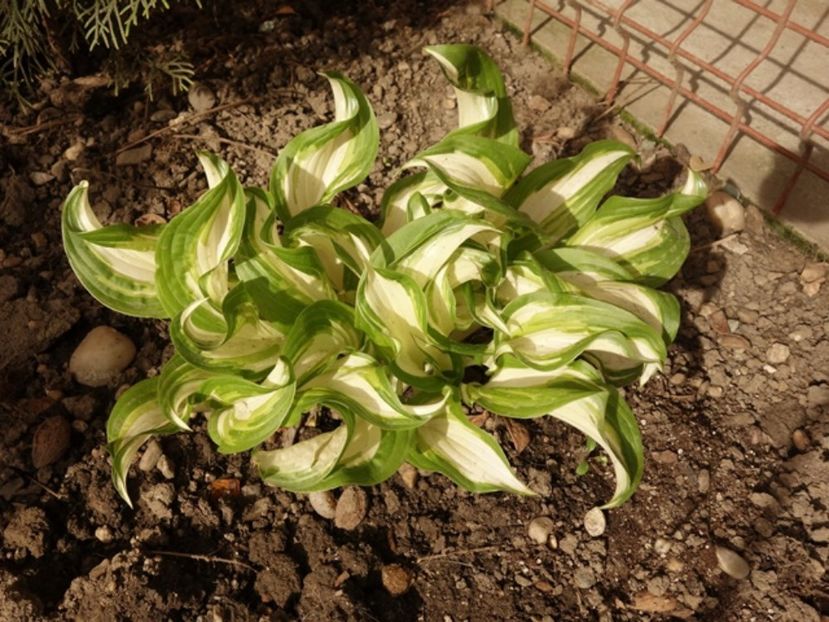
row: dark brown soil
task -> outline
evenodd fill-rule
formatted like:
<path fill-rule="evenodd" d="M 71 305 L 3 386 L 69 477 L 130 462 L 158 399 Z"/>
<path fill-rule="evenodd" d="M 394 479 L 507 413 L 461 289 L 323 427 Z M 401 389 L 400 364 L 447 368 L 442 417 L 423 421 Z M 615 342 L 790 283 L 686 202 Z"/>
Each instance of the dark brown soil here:
<path fill-rule="evenodd" d="M 581 525 L 585 512 L 611 495 L 612 475 L 600 458 L 593 457 L 588 475 L 575 474 L 585 446 L 580 435 L 550 419 L 528 423 L 530 445 L 517 455 L 503 422 L 491 418 L 486 425 L 500 436 L 521 476 L 542 495 L 536 499 L 465 493 L 440 476 L 397 477 L 368 490 L 368 513 L 355 529 L 347 532 L 315 513 L 305 497 L 268 488 L 258 481 L 245 456 L 220 456 L 202 431 L 162 439 L 154 450 L 162 456 L 131 470 L 134 512 L 118 499 L 111 482 L 103 428 L 118 389 L 156 372 L 169 353 L 165 323 L 133 320 L 108 312 L 84 293 L 69 269 L 60 244 L 59 206 L 74 182 L 89 178 L 94 209 L 108 222 L 131 222 L 150 213 L 168 219 L 205 187 L 192 152 L 205 147 L 223 154 L 246 183 L 264 185 L 273 156 L 296 132 L 329 119 L 332 104 L 318 70 L 338 68 L 364 87 L 375 107 L 383 134 L 379 163 L 366 184 L 346 194 L 343 200 L 370 210 L 404 161 L 442 136 L 454 123 L 453 101 L 437 66 L 419 51 L 432 42 L 472 41 L 487 49 L 504 69 L 526 148 L 540 159 L 576 152 L 586 141 L 612 133 L 612 118 L 590 95 L 563 80 L 556 70 L 471 3 L 378 1 L 296 4 L 296 15 L 277 16 L 278 5 L 170 14 L 167 28 L 185 24 L 198 75 L 223 107 L 194 121 L 186 96 L 148 102 L 136 91 L 114 96 L 54 83 L 45 84 L 42 104 L 30 113 L 0 113 L 0 338 L 0 620 L 290 620 L 648 620 L 671 619 L 820 622 L 829 616 L 829 588 L 825 574 L 829 545 L 829 286 L 804 285 L 800 274 L 811 259 L 770 231 L 757 211 L 749 208 L 745 232 L 717 242 L 701 210 L 688 218 L 694 249 L 681 274 L 669 286 L 683 302 L 683 326 L 664 375 L 627 395 L 641 423 L 648 461 L 642 487 L 627 505 L 607 513 L 607 531 L 592 539 Z M 67 371 L 69 356 L 88 330 L 105 323 L 129 335 L 138 347 L 137 359 L 111 386 L 93 390 L 74 383 Z M 626 192 L 648 196 L 668 189 L 679 167 L 665 149 L 642 139 L 643 167 L 624 171 L 620 185 Z M 68 446 L 56 440 L 57 462 L 35 470 L 30 449 L 38 425 L 57 415 L 72 423 Z M 752 567 L 748 579 L 736 580 L 719 570 L 716 546 L 738 552 Z M 556 547 L 537 545 L 527 536 L 527 523 L 539 515 L 553 518 Z M 115 166 L 117 150 L 140 140 L 153 147 L 150 158 L 136 165 Z M 393 598 L 391 580 L 409 590 Z"/>

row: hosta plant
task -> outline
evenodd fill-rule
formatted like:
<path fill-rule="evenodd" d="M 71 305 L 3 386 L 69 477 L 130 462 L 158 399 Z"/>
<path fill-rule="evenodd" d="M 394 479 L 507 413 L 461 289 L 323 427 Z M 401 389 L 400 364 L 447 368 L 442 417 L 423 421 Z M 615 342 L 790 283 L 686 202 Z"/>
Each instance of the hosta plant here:
<path fill-rule="evenodd" d="M 116 488 L 129 504 L 126 474 L 140 446 L 151 437 L 186 431 L 197 417 L 205 417 L 208 435 L 223 454 L 250 451 L 265 483 L 300 492 L 379 483 L 405 463 L 443 474 L 470 491 L 534 494 L 514 473 L 495 438 L 469 421 L 470 406 L 515 419 L 552 416 L 575 427 L 608 453 L 617 481 L 608 508 L 629 498 L 642 476 L 643 452 L 636 420 L 617 387 L 638 380 L 643 383 L 661 368 L 680 321 L 677 299 L 655 288 L 676 274 L 689 250 L 689 237 L 680 216 L 704 200 L 705 186 L 693 172 L 677 191 L 658 198 L 605 197 L 635 152 L 613 140 L 593 143 L 576 156 L 547 163 L 526 172 L 531 158 L 519 149 L 517 132 L 500 71 L 482 50 L 465 44 L 427 47 L 456 91 L 460 127 L 407 163 L 403 176 L 385 191 L 377 223 L 337 205 L 337 194 L 362 182 L 374 165 L 380 135 L 371 106 L 359 88 L 340 73 L 326 73 L 335 100 L 335 120 L 299 134 L 282 149 L 272 169 L 267 189 L 244 187 L 227 164 L 214 154 L 199 154 L 210 189 L 167 224 L 144 227 L 101 225 L 90 208 L 85 181 L 72 190 L 63 207 L 63 239 L 70 262 L 81 283 L 103 304 L 126 315 L 168 319 L 175 354 L 156 375 L 133 386 L 118 399 L 106 426 Z M 271 440 L 280 428 L 302 425 L 305 414 L 324 406 L 321 431 L 286 447 Z"/>

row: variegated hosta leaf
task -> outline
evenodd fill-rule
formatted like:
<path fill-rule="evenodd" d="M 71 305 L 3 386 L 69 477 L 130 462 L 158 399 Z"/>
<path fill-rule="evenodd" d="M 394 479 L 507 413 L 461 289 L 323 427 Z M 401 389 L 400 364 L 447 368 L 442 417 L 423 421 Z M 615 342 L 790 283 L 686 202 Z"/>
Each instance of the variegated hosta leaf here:
<path fill-rule="evenodd" d="M 504 272 L 504 277 L 496 286 L 496 299 L 504 306 L 517 297 L 542 291 L 557 293 L 565 293 L 568 289 L 553 272 L 544 266 L 531 254 L 522 251 L 517 258 L 510 262 Z"/>
<path fill-rule="evenodd" d="M 349 485 L 372 486 L 386 480 L 396 472 L 403 462 L 413 442 L 414 432 L 410 430 L 385 430 L 377 427 L 359 417 L 355 417 L 353 421 L 354 427 L 349 440 L 334 469 L 314 487 L 319 491 Z"/>
<path fill-rule="evenodd" d="M 427 46 L 424 51 L 434 57 L 440 63 L 445 75 L 454 88 L 457 99 L 459 132 L 475 134 L 495 139 L 517 148 L 519 136 L 512 114 L 511 103 L 507 95 L 501 72 L 491 58 L 478 47 L 466 44 Z"/>
<path fill-rule="evenodd" d="M 448 136 L 432 147 L 420 153 L 404 166 L 409 167 L 423 166 L 428 167 L 459 186 L 483 191 L 497 198 L 502 196 L 529 164 L 531 157 L 519 149 L 489 138 L 465 134 L 456 134 Z"/>
<path fill-rule="evenodd" d="M 306 304 L 318 300 L 335 298 L 334 288 L 317 253 L 311 247 L 284 248 L 278 232 L 272 197 L 268 192 L 258 189 L 248 189 L 245 226 L 237 255 L 234 259 L 236 276 L 247 283 L 260 282 L 273 292 L 283 291 L 300 302 Z"/>
<path fill-rule="evenodd" d="M 215 176 L 224 173 L 224 177 L 194 204 L 183 211 L 166 225 L 158 241 L 155 255 L 157 264 L 156 281 L 160 302 L 170 316 L 176 316 L 197 301 L 207 298 L 220 305 L 228 287 L 227 261 L 235 254 L 242 236 L 245 219 L 245 202 L 244 191 L 232 171 L 224 163 L 201 153 L 200 157 L 209 179 L 215 182 Z"/>
<path fill-rule="evenodd" d="M 580 296 L 542 291 L 517 298 L 504 308 L 503 317 L 508 329 L 507 334 L 496 333 L 496 352 L 500 354 L 512 353 L 530 366 L 551 368 L 566 364 L 585 353 L 595 358 L 611 376 L 619 377 L 646 364 L 660 365 L 667 354 L 660 334 L 630 313 L 610 304 Z"/>
<path fill-rule="evenodd" d="M 155 377 L 141 381 L 123 393 L 118 400 L 107 421 L 107 446 L 113 462 L 112 469 L 113 482 L 120 496 L 132 507 L 126 485 L 126 479 L 129 468 L 139 448 L 153 436 L 171 434 L 179 430 L 164 413 L 158 399 L 159 378 Z"/>
<path fill-rule="evenodd" d="M 585 247 L 609 257 L 633 273 L 638 281 L 651 286 L 661 285 L 676 274 L 687 256 L 690 248 L 689 235 L 679 216 L 700 204 L 708 192 L 699 174 L 689 171 L 687 180 L 683 187 L 675 193 L 654 199 L 639 199 L 615 196 L 608 198 L 593 217 L 566 242 L 568 246 Z"/>
<path fill-rule="evenodd" d="M 474 492 L 508 491 L 525 495 L 536 494 L 515 476 L 501 448 L 492 436 L 469 422 L 457 403 L 450 403 L 443 414 L 434 417 L 416 430 L 414 444 L 406 459 L 418 468 L 440 472 L 462 487 Z"/>
<path fill-rule="evenodd" d="M 633 314 L 656 330 L 662 333 L 666 346 L 672 342 L 678 330 L 680 318 L 680 307 L 676 297 L 671 294 L 630 282 L 634 275 L 606 257 L 583 248 L 563 248 L 540 252 L 535 255 L 547 268 L 554 272 L 558 279 L 571 286 L 571 292 L 579 294 L 615 305 Z"/>
<path fill-rule="evenodd" d="M 372 256 L 372 264 L 379 268 L 390 268 L 408 276 L 421 288 L 425 287 L 437 273 L 457 252 L 467 241 L 499 254 L 505 243 L 507 235 L 485 221 L 452 211 L 441 210 L 408 224 L 388 239 L 386 244 Z"/>
<path fill-rule="evenodd" d="M 392 184 L 385 192 L 381 201 L 382 235 L 388 237 L 406 224 L 430 212 L 432 207 L 442 200 L 447 187 L 436 174 L 430 171 L 422 171 L 403 178 Z"/>
<path fill-rule="evenodd" d="M 430 281 L 427 288 L 427 294 L 429 305 L 430 323 L 443 335 L 450 335 L 457 327 L 457 299 L 455 290 L 470 282 L 477 282 L 491 286 L 498 282 L 501 275 L 501 268 L 498 258 L 489 252 L 471 247 L 459 247 L 443 265 Z"/>
<path fill-rule="evenodd" d="M 401 465 L 411 445 L 413 432 L 409 430 L 394 431 L 381 429 L 345 410 L 339 410 L 344 422 L 333 431 L 323 433 L 285 448 L 255 452 L 252 459 L 259 469 L 262 478 L 266 483 L 297 492 L 309 492 L 349 485 L 372 485 L 390 477 Z"/>
<path fill-rule="evenodd" d="M 613 186 L 619 173 L 634 156 L 635 152 L 628 146 L 616 141 L 601 141 L 588 145 L 578 156 L 558 160 L 539 166 L 518 182 L 505 197 L 506 201 L 540 225 L 547 243 L 557 242 L 584 224 L 593 214 L 601 199 Z"/>
<path fill-rule="evenodd" d="M 379 132 L 372 108 L 359 88 L 338 72 L 322 73 L 329 81 L 335 99 L 335 120 L 328 124 L 310 129 L 293 138 L 280 152 L 270 178 L 270 190 L 274 197 L 277 214 L 286 223 L 294 216 L 315 205 L 329 202 L 336 194 L 361 182 L 373 168 L 379 142 Z"/>
<path fill-rule="evenodd" d="M 392 430 L 410 429 L 421 425 L 430 418 L 443 411 L 451 393 L 447 391 L 442 395 L 424 397 L 416 404 L 404 404 L 398 394 L 398 389 L 386 366 L 382 365 L 368 354 L 355 353 L 339 359 L 328 369 L 304 383 L 300 388 L 303 404 L 323 403 L 340 411 L 347 411 L 380 428 Z"/>
<path fill-rule="evenodd" d="M 641 439 L 636 421 L 624 400 L 614 389 L 602 385 L 600 376 L 584 362 L 577 360 L 574 364 L 548 372 L 546 378 L 536 370 L 513 363 L 500 370 L 485 385 L 466 385 L 463 390 L 468 399 L 497 414 L 508 417 L 528 418 L 548 415 L 564 421 L 595 441 L 608 454 L 614 467 L 616 482 L 614 495 L 604 507 L 617 507 L 633 494 L 641 478 L 644 461 Z"/>
<path fill-rule="evenodd" d="M 286 327 L 260 318 L 259 309 L 247 291 L 247 284 L 243 283 L 236 286 L 227 296 L 221 310 L 208 298 L 195 301 L 172 321 L 170 327 L 171 338 L 181 356 L 196 367 L 216 371 L 233 371 L 249 377 L 261 376 L 267 370 L 273 367 L 279 357 Z"/>
<path fill-rule="evenodd" d="M 282 355 L 291 365 L 298 383 L 301 387 L 306 381 L 319 375 L 341 354 L 359 350 L 364 338 L 354 327 L 354 313 L 352 308 L 339 302 L 326 300 L 314 303 L 305 308 L 297 318 L 286 338 L 282 350 Z"/>
<path fill-rule="evenodd" d="M 90 207 L 88 200 L 88 183 L 84 181 L 74 188 L 62 206 L 62 232 L 64 247 L 71 266 L 81 283 L 99 302 L 112 309 L 130 316 L 163 318 L 170 317 L 159 301 L 155 278 L 156 270 L 155 249 L 163 226 L 134 227 L 126 225 L 103 227 Z"/>
<path fill-rule="evenodd" d="M 179 428 L 183 430 L 191 430 L 188 423 L 198 403 L 202 401 L 198 395 L 198 391 L 202 384 L 214 374 L 189 364 L 180 354 L 176 354 L 163 366 L 159 376 L 158 399 L 164 414 Z"/>
<path fill-rule="evenodd" d="M 268 438 L 283 424 L 292 409 L 296 387 L 296 383 L 287 364 L 280 359 L 261 385 L 233 375 L 215 376 L 204 382 L 198 392 L 214 407 L 208 419 L 208 433 L 222 453 L 236 453 L 253 448 Z"/>
<path fill-rule="evenodd" d="M 284 448 L 254 451 L 251 461 L 257 466 L 262 480 L 268 484 L 296 492 L 307 492 L 317 490 L 317 486 L 327 475 L 333 471 L 341 457 L 350 438 L 350 430 L 348 425 L 344 423 L 332 431 L 322 433 Z"/>
<path fill-rule="evenodd" d="M 328 205 L 321 205 L 310 208 L 293 219 L 286 226 L 282 237 L 287 246 L 295 244 L 312 247 L 316 252 L 324 268 L 336 291 L 341 293 L 356 289 L 357 281 L 367 265 L 372 252 L 383 243 L 383 238 L 375 226 L 360 216 Z"/>
<path fill-rule="evenodd" d="M 429 336 L 428 309 L 425 294 L 411 277 L 389 269 L 375 268 L 370 265 L 361 279 L 356 298 L 356 324 L 386 356 L 393 361 L 395 372 L 400 378 L 425 390 L 439 391 L 444 382 L 440 376 L 454 369 L 456 365 L 452 357 L 435 345 Z"/>

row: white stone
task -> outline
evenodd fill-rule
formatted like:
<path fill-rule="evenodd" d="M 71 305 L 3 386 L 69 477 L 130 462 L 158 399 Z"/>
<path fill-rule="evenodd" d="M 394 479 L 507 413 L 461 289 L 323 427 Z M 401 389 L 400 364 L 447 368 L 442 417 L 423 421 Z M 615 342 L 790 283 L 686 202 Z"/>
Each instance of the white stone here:
<path fill-rule="evenodd" d="M 527 532 L 530 539 L 536 543 L 542 545 L 547 544 L 554 526 L 554 522 L 551 518 L 544 516 L 534 518 L 529 524 Z"/>
<path fill-rule="evenodd" d="M 718 191 L 711 194 L 708 198 L 705 203 L 707 214 L 710 221 L 714 226 L 719 234 L 723 237 L 743 230 L 745 227 L 745 211 L 743 206 L 733 197 L 729 194 L 723 191 Z"/>
<path fill-rule="evenodd" d="M 602 535 L 606 528 L 606 520 L 603 512 L 599 507 L 594 507 L 585 514 L 584 519 L 584 528 L 591 537 L 598 537 Z"/>
<path fill-rule="evenodd" d="M 115 379 L 132 361 L 136 353 L 136 348 L 129 338 L 111 327 L 105 326 L 99 326 L 90 331 L 77 347 L 71 356 L 69 364 L 69 371 L 79 383 L 92 387 L 105 386 Z"/>
<path fill-rule="evenodd" d="M 320 491 L 316 492 L 313 492 L 308 495 L 308 499 L 310 504 L 316 513 L 326 519 L 334 519 L 336 514 L 336 501 L 333 495 L 330 491 Z"/>

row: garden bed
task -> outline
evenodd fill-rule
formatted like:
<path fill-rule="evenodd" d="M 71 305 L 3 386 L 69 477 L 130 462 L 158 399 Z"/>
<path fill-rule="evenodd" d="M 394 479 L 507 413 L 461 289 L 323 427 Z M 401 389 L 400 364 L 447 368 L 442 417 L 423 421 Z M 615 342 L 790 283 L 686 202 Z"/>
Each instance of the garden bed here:
<path fill-rule="evenodd" d="M 471 495 L 438 475 L 408 472 L 367 490 L 368 512 L 354 529 L 343 529 L 315 513 L 306 498 L 262 485 L 244 455 L 220 456 L 202 429 L 159 440 L 155 456 L 130 471 L 135 511 L 120 501 L 111 483 L 104 428 L 118 389 L 156 373 L 170 352 L 164 322 L 133 320 L 110 312 L 89 297 L 69 269 L 60 242 L 60 204 L 75 182 L 88 178 L 92 203 L 106 223 L 168 218 L 193 201 L 206 186 L 193 151 L 203 147 L 221 154 L 246 184 L 265 185 L 274 155 L 296 132 L 331 119 L 328 84 L 314 72 L 337 68 L 363 87 L 375 110 L 381 130 L 380 158 L 367 183 L 342 195 L 343 205 L 376 216 L 381 192 L 408 159 L 455 127 L 455 102 L 436 63 L 420 52 L 429 43 L 466 41 L 487 49 L 505 73 L 524 147 L 540 161 L 576 153 L 590 140 L 620 134 L 615 117 L 472 3 L 403 2 L 303 3 L 284 11 L 270 3 L 229 16 L 182 9 L 152 26 L 160 31 L 188 24 L 188 48 L 206 89 L 192 107 L 185 96 L 147 101 L 138 93 L 112 94 L 68 84 L 45 84 L 38 111 L 0 114 L 6 140 L 0 147 L 3 195 L 0 211 L 0 551 L 0 620 L 298 619 L 311 620 L 629 620 L 658 619 L 818 621 L 829 612 L 825 572 L 829 547 L 829 436 L 829 290 L 814 259 L 778 236 L 755 210 L 747 209 L 745 232 L 718 240 L 700 209 L 686 218 L 694 248 L 681 274 L 667 287 L 682 301 L 683 323 L 664 374 L 625 394 L 642 426 L 647 461 L 643 484 L 630 502 L 608 513 L 605 533 L 593 538 L 583 528 L 584 513 L 612 496 L 612 470 L 595 457 L 586 475 L 575 474 L 585 452 L 582 436 L 550 418 L 520 424 L 531 442 L 493 416 L 484 425 L 500 437 L 517 472 L 541 496 Z M 139 349 L 135 361 L 111 386 L 93 390 L 74 382 L 67 371 L 69 357 L 86 332 L 106 324 L 128 335 Z M 654 196 L 670 189 L 685 157 L 641 139 L 642 166 L 625 169 L 618 185 L 627 195 Z M 40 423 L 57 416 L 71 425 L 70 445 L 54 463 L 35 470 L 30 450 Z M 737 552 L 752 570 L 740 581 L 722 572 L 717 546 Z M 538 515 L 552 518 L 554 542 L 541 546 L 528 537 L 527 526 Z M 388 587 L 412 579 L 410 590 L 395 598 Z"/>

